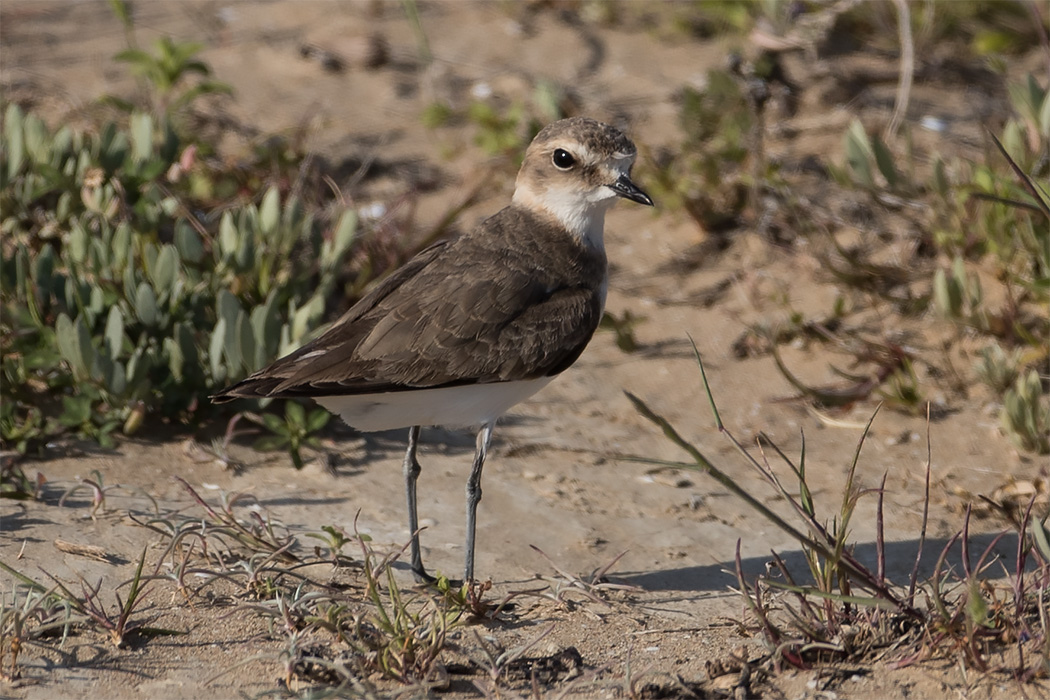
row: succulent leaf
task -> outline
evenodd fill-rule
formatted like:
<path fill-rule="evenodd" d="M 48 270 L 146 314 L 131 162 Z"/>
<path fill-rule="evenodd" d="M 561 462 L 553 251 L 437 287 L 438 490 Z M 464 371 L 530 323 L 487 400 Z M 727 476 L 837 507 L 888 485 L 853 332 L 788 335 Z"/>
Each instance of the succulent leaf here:
<path fill-rule="evenodd" d="M 296 311 L 293 317 L 291 328 L 291 339 L 293 343 L 298 344 L 304 337 L 309 330 L 313 328 L 320 319 L 323 313 L 324 307 L 324 300 L 322 296 L 318 295 L 314 295 L 308 302 Z"/>
<path fill-rule="evenodd" d="M 29 158 L 39 165 L 47 164 L 50 159 L 50 137 L 46 126 L 42 120 L 35 115 L 31 114 L 24 118 L 23 123 L 24 149 Z"/>
<path fill-rule="evenodd" d="M 68 315 L 61 313 L 57 318 L 55 327 L 57 344 L 61 356 L 70 366 L 75 377 L 84 377 L 87 373 L 87 368 L 82 365 L 78 344 L 77 331 L 72 321 Z"/>
<path fill-rule="evenodd" d="M 158 319 L 158 314 L 157 299 L 152 287 L 144 281 L 138 285 L 135 297 L 135 307 L 136 315 L 143 324 L 149 327 L 156 326 Z"/>
<path fill-rule="evenodd" d="M 129 119 L 131 142 L 131 153 L 133 160 L 140 163 L 149 160 L 153 152 L 153 119 L 151 115 L 143 113 L 133 113 Z"/>
<path fill-rule="evenodd" d="M 175 226 L 175 236 L 174 234 L 175 245 L 182 260 L 191 264 L 197 264 L 203 259 L 204 253 L 204 249 L 199 235 L 195 229 L 188 223 L 184 220 L 180 219 Z"/>
<path fill-rule="evenodd" d="M 111 272 L 115 272 L 122 269 L 131 258 L 133 254 L 132 247 L 132 234 L 131 229 L 127 222 L 121 222 L 117 226 L 113 236 L 112 243 Z"/>
<path fill-rule="evenodd" d="M 54 285 L 55 281 L 54 272 L 56 265 L 56 255 L 50 243 L 47 243 L 38 253 L 33 266 L 33 278 L 37 295 L 42 299 L 46 300 L 55 294 Z"/>
<path fill-rule="evenodd" d="M 103 128 L 100 137 L 100 143 L 99 162 L 105 171 L 111 174 L 117 170 L 126 160 L 129 149 L 129 142 L 126 133 L 118 128 L 114 122 L 108 122 Z"/>
<path fill-rule="evenodd" d="M 232 259 L 239 247 L 239 235 L 237 227 L 235 226 L 232 213 L 228 210 L 223 215 L 220 221 L 219 232 L 219 246 L 223 259 Z"/>
<path fill-rule="evenodd" d="M 187 324 L 183 323 L 179 323 L 175 325 L 174 334 L 174 338 L 186 363 L 191 367 L 197 367 L 199 363 L 199 355 L 195 338 L 193 332 Z"/>
<path fill-rule="evenodd" d="M 256 356 L 253 329 L 249 317 L 243 310 L 239 310 L 236 323 L 236 332 L 234 340 L 237 361 L 230 357 L 231 366 L 242 365 L 248 374 L 256 369 L 254 362 Z"/>
<path fill-rule="evenodd" d="M 209 361 L 212 377 L 218 382 L 224 381 L 226 374 L 225 368 L 222 362 L 222 354 L 225 343 L 227 322 L 225 318 L 220 317 L 211 335 L 209 345 Z"/>
<path fill-rule="evenodd" d="M 254 370 L 260 368 L 270 359 L 278 355 L 281 326 L 276 298 L 276 294 L 271 293 L 264 303 L 251 311 L 251 323 L 255 342 L 254 346 L 255 350 L 253 361 Z"/>
<path fill-rule="evenodd" d="M 110 307 L 104 332 L 104 336 L 110 359 L 117 359 L 121 356 L 124 342 L 124 331 L 123 314 L 117 304 Z"/>
<path fill-rule="evenodd" d="M 168 359 L 168 367 L 173 378 L 178 382 L 183 382 L 183 367 L 185 359 L 183 355 L 181 346 L 175 339 L 170 337 L 163 340 L 163 347 Z"/>
<path fill-rule="evenodd" d="M 6 145 L 7 167 L 7 176 L 10 180 L 17 176 L 24 162 L 25 154 L 23 135 L 23 128 L 24 116 L 19 106 L 12 101 L 5 112 L 4 127 L 4 134 Z"/>
<path fill-rule="evenodd" d="M 328 423 L 332 416 L 326 409 L 315 409 L 308 416 L 306 427 L 307 432 L 315 432 L 323 428 Z"/>
<path fill-rule="evenodd" d="M 106 307 L 105 297 L 102 289 L 96 286 L 89 286 L 86 282 L 80 285 L 82 289 L 91 289 L 88 293 L 88 302 L 85 309 L 86 313 L 90 320 L 89 325 L 94 327 L 95 321 L 99 318 Z"/>
<path fill-rule="evenodd" d="M 348 209 L 341 216 L 329 240 L 325 240 L 322 245 L 321 260 L 322 265 L 329 274 L 342 262 L 343 257 L 350 247 L 356 235 L 358 220 L 356 212 L 352 209 Z"/>
<path fill-rule="evenodd" d="M 234 263 L 238 270 L 249 270 L 257 265 L 255 237 L 249 234 L 247 235 L 241 235 L 238 242 L 238 247 L 234 257 Z"/>
<path fill-rule="evenodd" d="M 262 200 L 259 210 L 259 225 L 261 233 L 268 237 L 272 236 L 277 229 L 280 216 L 280 195 L 276 186 L 271 186 L 267 191 Z"/>
<path fill-rule="evenodd" d="M 296 401 L 288 400 L 286 404 L 285 414 L 288 425 L 294 428 L 301 429 L 305 428 L 306 424 L 305 411 L 302 405 Z"/>
<path fill-rule="evenodd" d="M 171 292 L 178 270 L 178 252 L 172 244 L 165 244 L 161 249 L 151 269 L 154 289 L 160 295 Z"/>
<path fill-rule="evenodd" d="M 844 138 L 844 146 L 846 153 L 847 164 L 851 173 L 858 184 L 865 188 L 870 189 L 874 187 L 874 179 L 871 167 L 871 161 L 874 156 L 872 147 L 862 123 L 855 119 L 848 129 Z"/>
<path fill-rule="evenodd" d="M 871 143 L 875 161 L 878 168 L 890 189 L 897 189 L 901 182 L 901 177 L 895 166 L 892 153 L 880 137 L 875 135 Z"/>

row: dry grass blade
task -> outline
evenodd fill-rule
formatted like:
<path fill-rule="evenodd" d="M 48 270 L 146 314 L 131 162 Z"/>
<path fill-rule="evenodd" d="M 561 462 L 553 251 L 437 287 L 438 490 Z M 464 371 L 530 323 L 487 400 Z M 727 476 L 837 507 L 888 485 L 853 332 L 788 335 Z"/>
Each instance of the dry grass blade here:
<path fill-rule="evenodd" d="M 1016 162 L 1009 154 L 998 138 L 990 132 L 989 135 L 1002 155 L 1007 161 L 1013 171 L 1034 199 L 1038 208 L 1046 218 L 1050 219 L 1050 205 L 1046 202 L 1050 195 L 1037 186 L 1033 180 Z"/>
<path fill-rule="evenodd" d="M 636 586 L 612 583 L 604 580 L 605 575 L 627 552 L 622 553 L 614 557 L 611 561 L 595 570 L 586 580 L 565 570 L 557 565 L 550 556 L 537 546 L 530 544 L 530 548 L 542 556 L 550 565 L 558 575 L 557 577 L 542 576 L 536 575 L 540 579 L 552 585 L 552 590 L 549 594 L 546 589 L 516 592 L 515 596 L 533 593 L 550 598 L 560 603 L 566 603 L 565 592 L 574 591 L 579 593 L 589 600 L 610 609 L 613 605 L 601 594 L 606 591 L 616 590 L 623 591 L 639 591 Z"/>
<path fill-rule="evenodd" d="M 103 548 L 92 545 L 87 545 L 69 542 L 57 538 L 53 543 L 56 549 L 60 551 L 101 561 L 111 561 L 111 556 Z"/>
<path fill-rule="evenodd" d="M 669 439 L 690 454 L 697 464 L 681 464 L 682 467 L 706 473 L 728 490 L 742 499 L 777 527 L 798 542 L 805 548 L 814 551 L 839 566 L 859 583 L 869 587 L 879 595 L 890 601 L 904 613 L 915 618 L 921 618 L 921 614 L 899 598 L 884 585 L 879 584 L 875 575 L 857 563 L 849 554 L 842 551 L 842 543 L 832 541 L 831 546 L 807 535 L 793 526 L 740 486 L 724 472 L 716 467 L 692 444 L 685 440 L 666 419 L 652 411 L 643 401 L 629 392 L 624 392 L 640 414 L 661 428 Z M 731 441 L 740 453 L 761 472 L 765 473 L 747 451 L 724 427 L 723 432 Z M 667 464 L 642 457 L 632 457 L 634 462 Z M 818 524 L 818 530 L 824 530 Z"/>
<path fill-rule="evenodd" d="M 797 378 L 787 367 L 781 358 L 776 344 L 771 342 L 770 346 L 772 355 L 777 368 L 789 383 L 805 396 L 825 407 L 837 407 L 848 406 L 869 397 L 873 392 L 892 372 L 892 368 L 882 367 L 876 376 L 855 382 L 851 385 L 839 387 L 810 387 Z"/>
<path fill-rule="evenodd" d="M 930 405 L 926 405 L 926 441 L 927 453 L 924 472 L 924 488 L 922 522 L 920 530 L 915 561 L 909 579 L 907 598 L 909 604 L 914 604 L 914 597 L 918 580 L 919 569 L 926 538 L 929 514 L 931 472 L 932 466 L 932 446 L 930 428 Z"/>
<path fill-rule="evenodd" d="M 242 494 L 236 494 L 229 498 L 224 498 L 222 510 L 218 511 L 205 501 L 190 484 L 177 475 L 174 479 L 181 484 L 197 504 L 203 508 L 211 520 L 212 527 L 252 550 L 269 552 L 288 561 L 295 562 L 300 560 L 288 550 L 296 543 L 291 535 L 283 537 L 277 535 L 271 522 L 263 519 L 258 513 L 252 512 L 250 516 L 255 522 L 246 525 L 233 514 L 233 505 L 247 497 Z"/>

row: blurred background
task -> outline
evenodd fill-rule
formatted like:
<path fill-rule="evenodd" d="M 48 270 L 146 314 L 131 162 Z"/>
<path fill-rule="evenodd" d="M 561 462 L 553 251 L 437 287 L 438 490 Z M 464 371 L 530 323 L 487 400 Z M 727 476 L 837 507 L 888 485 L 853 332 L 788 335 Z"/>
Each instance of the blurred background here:
<path fill-rule="evenodd" d="M 33 325 L 64 315 L 108 353 L 102 378 L 94 354 L 15 371 L 5 354 L 5 419 L 24 422 L 37 389 L 49 396 L 91 375 L 98 385 L 90 406 L 124 422 L 133 414 L 196 420 L 199 394 L 245 375 L 348 306 L 372 281 L 425 245 L 494 211 L 505 200 L 524 147 L 543 123 L 581 113 L 612 121 L 630 131 L 642 149 L 636 173 L 660 201 L 657 263 L 678 274 L 719 270 L 724 287 L 734 279 L 726 248 L 761 245 L 816 254 L 827 280 L 811 280 L 834 300 L 817 308 L 790 298 L 765 326 L 778 326 L 775 343 L 855 344 L 848 352 L 875 372 L 867 392 L 890 385 L 891 399 L 916 409 L 992 372 L 993 400 L 1000 400 L 1018 375 L 1046 360 L 1046 223 L 1028 217 L 1033 200 L 991 140 L 996 137 L 1018 165 L 1036 179 L 1047 176 L 1047 7 L 1039 2 L 453 2 L 59 2 L 10 0 L 2 8 L 5 164 L 3 193 L 5 243 L 5 330 L 29 345 L 44 342 Z M 963 379 L 954 364 L 929 376 L 914 364 L 942 362 L 903 351 L 901 339 L 862 342 L 840 326 L 848 314 L 863 314 L 875 300 L 888 303 L 903 335 L 914 320 L 925 335 L 929 316 L 951 320 L 938 342 L 994 355 L 983 374 Z M 191 304 L 157 286 L 149 262 L 123 280 L 125 264 L 138 254 L 151 259 L 172 247 L 171 283 L 186 273 L 211 289 Z M 14 257 L 34 270 L 45 247 L 48 267 L 88 264 L 72 300 L 64 276 L 35 281 L 31 293 L 14 284 Z M 123 223 L 128 260 L 70 260 L 69 235 L 110 238 Z M 613 305 L 607 324 L 623 347 L 632 348 L 635 311 Z M 740 355 L 770 354 L 768 332 L 735 337 Z M 116 302 L 127 334 L 102 343 L 111 304 Z M 245 348 L 232 347 L 240 317 L 260 319 Z M 138 300 L 157 299 L 155 322 L 140 336 Z M 717 303 L 717 288 L 680 292 L 673 302 Z M 210 346 L 217 323 L 223 320 L 230 347 Z M 260 208 L 280 218 L 249 231 Z M 740 319 L 754 329 L 765 316 L 752 307 Z M 27 294 L 36 306 L 21 328 Z M 129 378 L 128 359 L 141 349 L 140 359 Z M 236 298 L 216 303 L 223 288 Z M 171 368 L 194 365 L 189 377 Z"/>

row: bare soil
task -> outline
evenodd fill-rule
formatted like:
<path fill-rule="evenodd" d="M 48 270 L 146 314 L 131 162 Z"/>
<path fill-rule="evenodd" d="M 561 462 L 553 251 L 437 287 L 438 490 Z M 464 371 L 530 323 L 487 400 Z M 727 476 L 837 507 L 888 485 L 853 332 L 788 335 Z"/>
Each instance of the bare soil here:
<path fill-rule="evenodd" d="M 482 642 L 507 650 L 544 636 L 527 654 L 539 658 L 577 649 L 584 676 L 553 672 L 542 695 L 627 696 L 631 679 L 676 697 L 679 682 L 701 694 L 720 692 L 706 668 L 743 648 L 752 659 L 766 653 L 735 621 L 746 617 L 731 571 L 738 545 L 745 573 L 761 572 L 774 549 L 801 567 L 798 547 L 707 476 L 617 459 L 624 454 L 679 461 L 684 456 L 631 407 L 624 390 L 643 398 L 731 475 L 782 511 L 785 504 L 763 487 L 713 425 L 689 337 L 702 353 L 724 421 L 744 443 L 764 432 L 789 454 L 798 454 L 804 431 L 809 479 L 829 520 L 837 509 L 844 477 L 877 397 L 822 416 L 800 403 L 768 354 L 739 358 L 733 347 L 751 322 L 785 320 L 793 309 L 818 318 L 828 314 L 842 289 L 823 269 L 819 247 L 804 240 L 773 241 L 754 230 L 735 230 L 722 247 L 682 213 L 621 205 L 607 217 L 606 238 L 613 269 L 607 310 L 645 319 L 636 326 L 637 352 L 621 352 L 612 333 L 599 332 L 577 364 L 500 424 L 484 477 L 477 571 L 494 582 L 493 597 L 529 588 L 558 589 L 556 568 L 583 578 L 623 554 L 608 576 L 634 589 L 607 593 L 605 603 L 568 590 L 563 601 L 523 596 L 507 620 L 453 631 L 446 688 L 430 691 L 446 697 L 476 697 L 492 685 L 463 659 L 483 659 Z M 157 35 L 205 42 L 203 57 L 236 94 L 212 108 L 228 121 L 223 148 L 234 155 L 265 134 L 300 134 L 310 150 L 332 164 L 375 163 L 361 187 L 361 206 L 416 192 L 421 226 L 431 223 L 493 164 L 473 143 L 469 124 L 426 130 L 420 112 L 437 97 L 463 105 L 478 84 L 509 100 L 527 100 L 539 78 L 570 86 L 578 113 L 625 122 L 646 154 L 681 142 L 676 92 L 697 82 L 747 39 L 691 39 L 649 28 L 638 10 L 612 29 L 573 20 L 555 4 L 421 3 L 421 17 L 434 64 L 421 67 L 417 39 L 397 2 L 135 3 L 137 38 L 145 46 Z M 394 551 L 408 542 L 401 482 L 402 434 L 361 435 L 336 427 L 326 433 L 327 468 L 317 461 L 296 472 L 287 456 L 232 447 L 238 470 L 199 457 L 185 441 L 215 437 L 161 430 L 121 441 L 113 452 L 67 442 L 25 468 L 47 477 L 42 501 L 1 503 L 0 560 L 37 579 L 104 581 L 104 598 L 130 577 L 144 547 L 151 566 L 162 551 L 161 537 L 136 522 L 154 513 L 201 513 L 175 475 L 215 503 L 222 492 L 252 494 L 265 516 L 284 524 L 308 553 L 316 542 L 304 536 L 328 525 L 369 534 L 379 551 Z M 0 685 L 3 697 L 220 698 L 276 691 L 285 677 L 279 654 L 285 645 L 260 616 L 243 611 L 244 592 L 218 584 L 189 602 L 163 581 L 154 585 L 142 613 L 150 625 L 184 634 L 143 638 L 121 650 L 90 631 L 22 649 L 20 680 Z M 1027 480 L 1046 470 L 1047 461 L 1019 455 L 999 432 L 991 395 L 971 380 L 977 341 L 942 344 L 957 333 L 947 322 L 900 317 L 882 301 L 865 299 L 872 306 L 849 321 L 865 325 L 869 336 L 909 344 L 926 359 L 919 376 L 934 403 L 932 500 L 924 572 L 962 521 L 965 505 L 1014 479 Z M 130 94 L 135 85 L 111 56 L 125 46 L 122 30 L 104 2 L 5 1 L 0 9 L 1 83 L 9 98 L 27 102 L 54 122 L 83 120 L 101 94 Z M 770 126 L 765 148 L 791 165 L 813 156 L 840 160 L 842 132 L 855 115 L 878 126 L 890 118 L 898 68 L 895 52 L 868 47 L 817 60 L 796 53 L 785 58 L 785 68 L 799 91 L 799 110 Z M 789 698 L 1014 697 L 1020 688 L 1007 675 L 966 673 L 951 653 L 901 670 L 884 659 L 860 666 L 752 678 L 752 695 Z M 877 416 L 862 452 L 858 480 L 874 489 L 884 476 L 888 576 L 905 581 L 913 565 L 921 523 L 927 425 L 924 417 L 885 409 Z M 927 70 L 914 87 L 908 116 L 918 153 L 981 156 L 984 127 L 1002 118 L 1007 105 L 998 85 Z M 474 439 L 465 432 L 424 430 L 420 503 L 426 563 L 453 576 L 462 567 L 463 491 Z M 843 239 L 879 239 L 888 260 L 906 254 L 914 219 L 876 207 L 861 195 L 829 195 L 819 183 L 801 194 Z M 782 350 L 784 361 L 809 384 L 835 383 L 831 363 L 848 369 L 849 357 L 802 339 Z M 464 213 L 460 226 L 470 226 L 508 201 L 513 175 L 498 169 L 481 202 Z M 868 498 L 850 525 L 861 558 L 875 557 L 875 500 Z M 59 498 L 96 469 L 110 486 L 103 512 L 92 519 L 88 490 Z M 390 59 L 375 69 L 352 60 L 362 39 L 376 32 L 389 45 Z M 299 51 L 306 44 L 350 57 L 344 70 L 333 73 Z M 55 540 L 101 547 L 110 557 L 103 562 L 60 551 Z M 978 518 L 971 527 L 982 550 L 1003 524 Z M 1014 78 L 1039 67 L 1035 51 L 1009 65 Z M 356 573 L 315 568 L 315 581 L 342 578 L 359 582 Z M 941 118 L 948 130 L 927 132 L 916 126 L 923 117 Z M 997 544 L 1009 568 L 1015 541 Z M 1026 685 L 1028 697 L 1044 696 L 1044 685 Z M 412 577 L 399 564 L 398 578 L 409 590 Z M 525 680 L 505 695 L 531 693 Z"/>

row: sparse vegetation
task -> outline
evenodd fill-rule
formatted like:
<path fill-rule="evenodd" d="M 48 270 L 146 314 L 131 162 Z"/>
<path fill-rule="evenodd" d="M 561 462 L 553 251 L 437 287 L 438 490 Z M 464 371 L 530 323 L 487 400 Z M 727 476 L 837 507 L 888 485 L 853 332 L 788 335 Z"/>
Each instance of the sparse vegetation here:
<path fill-rule="evenodd" d="M 1022 376 L 1018 376 L 1013 387 L 1006 390 L 1003 395 L 1003 408 L 1000 415 L 1003 430 L 1019 448 L 1041 454 L 1050 453 L 1050 404 L 1043 393 L 1043 385 L 1036 370 L 1031 370 Z"/>
<path fill-rule="evenodd" d="M 52 132 L 40 118 L 12 103 L 5 106 L 0 167 L 0 228 L 5 233 L 0 266 L 3 342 L 3 401 L 0 410 L 0 441 L 21 453 L 36 451 L 54 437 L 72 432 L 111 449 L 117 431 L 130 436 L 147 422 L 170 421 L 196 426 L 213 413 L 201 398 L 289 350 L 323 321 L 345 286 L 359 290 L 380 269 L 366 256 L 359 268 L 348 267 L 358 235 L 358 215 L 351 209 L 320 216 L 308 210 L 299 196 L 272 184 L 258 202 L 226 204 L 221 217 L 204 217 L 199 212 L 215 206 L 229 174 L 215 171 L 200 160 L 201 144 L 176 135 L 175 116 L 203 95 L 225 91 L 223 84 L 207 81 L 183 88 L 185 75 L 210 73 L 207 66 L 193 57 L 201 47 L 163 38 L 156 56 L 131 48 L 117 56 L 144 77 L 144 90 L 155 102 L 152 112 L 140 112 L 129 102 L 127 122 L 106 121 L 96 133 L 79 133 L 66 126 Z M 293 431 L 284 443 L 296 459 L 303 434 Z M 118 15 L 127 20 L 127 6 L 117 2 Z M 314 415 L 307 434 L 319 428 Z"/>
<path fill-rule="evenodd" d="M 656 461 L 641 457 L 638 461 L 703 472 L 748 504 L 759 515 L 799 544 L 809 569 L 803 573 L 792 569 L 774 550 L 770 572 L 748 580 L 741 567 L 739 539 L 737 545 L 736 575 L 749 614 L 740 624 L 759 633 L 768 651 L 767 663 L 777 670 L 784 665 L 805 669 L 831 661 L 861 662 L 889 656 L 891 666 L 900 667 L 935 658 L 954 658 L 966 668 L 1025 680 L 1046 674 L 1044 650 L 1050 637 L 1043 611 L 1049 568 L 1043 522 L 1031 520 L 1031 500 L 1017 527 L 1017 562 L 1008 584 L 994 584 L 988 576 L 994 544 L 1006 534 L 996 537 L 974 562 L 971 553 L 969 509 L 960 529 L 944 547 L 928 581 L 919 578 L 929 507 L 932 457 L 927 436 L 926 485 L 916 558 L 909 580 L 894 582 L 887 577 L 883 503 L 888 496 L 884 474 L 878 488 L 864 489 L 856 483 L 861 452 L 875 415 L 868 422 L 846 474 L 838 508 L 819 503 L 807 478 L 805 440 L 798 460 L 793 460 L 764 435 L 759 440 L 787 465 L 787 479 L 782 479 L 763 454 L 757 458 L 722 422 L 700 359 L 696 354 L 716 426 L 748 464 L 788 506 L 790 518 L 767 507 L 768 498 L 748 490 L 637 397 L 627 394 L 638 411 L 692 458 L 692 462 Z M 856 558 L 849 537 L 860 500 L 868 497 L 876 500 L 876 560 L 874 569 Z M 950 549 L 959 543 L 961 572 L 948 562 Z M 1005 665 L 1010 651 L 1015 665 Z"/>
<path fill-rule="evenodd" d="M 75 628 L 93 628 L 104 632 L 113 646 L 122 649 L 133 635 L 150 636 L 180 634 L 173 630 L 149 627 L 144 622 L 139 608 L 145 601 L 150 579 L 142 574 L 147 553 L 143 551 L 131 580 L 120 586 L 113 592 L 116 603 L 116 613 L 112 614 L 102 595 L 104 581 L 100 579 L 94 586 L 80 577 L 80 594 L 52 575 L 47 574 L 54 585 L 48 588 L 2 562 L 0 567 L 17 581 L 10 596 L 4 596 L 0 640 L 0 657 L 10 655 L 11 665 L 7 678 L 18 679 L 20 672 L 17 663 L 18 653 L 27 642 L 36 640 L 61 628 L 63 641 Z M 118 591 L 125 585 L 127 589 L 123 598 Z"/>
<path fill-rule="evenodd" d="M 649 154 L 641 163 L 642 177 L 652 181 L 653 196 L 674 211 L 684 211 L 704 231 L 719 232 L 738 225 L 748 203 L 750 188 L 763 186 L 775 177 L 775 169 L 766 167 L 758 141 L 757 127 L 761 125 L 762 102 L 754 99 L 751 89 L 764 93 L 764 82 L 750 82 L 727 70 L 716 69 L 708 72 L 703 90 L 685 86 L 680 94 L 679 123 L 683 133 L 682 145 Z"/>
<path fill-rule="evenodd" d="M 930 181 L 923 182 L 913 159 L 901 165 L 889 145 L 854 119 L 844 137 L 845 160 L 841 166 L 829 164 L 829 171 L 839 186 L 865 193 L 877 207 L 895 207 L 905 200 L 930 212 L 926 241 L 930 252 L 913 258 L 916 268 L 872 262 L 864 246 L 849 250 L 831 236 L 831 253 L 824 255 L 825 268 L 851 292 L 878 295 L 893 304 L 904 317 L 930 313 L 958 326 L 958 341 L 968 333 L 981 334 L 1003 354 L 1010 348 L 1015 366 L 1006 373 L 1013 374 L 1025 367 L 1045 367 L 1050 339 L 1050 277 L 1050 195 L 1036 180 L 1050 171 L 1038 154 L 1047 151 L 1050 113 L 1048 95 L 1030 75 L 1027 81 L 1010 87 L 1014 114 L 1002 132 L 1002 141 L 989 137 L 999 151 L 989 156 L 987 165 L 960 161 L 947 165 L 939 158 L 934 162 Z M 848 348 L 857 361 L 874 364 L 873 381 L 861 377 L 850 387 L 809 387 L 792 375 L 775 350 L 777 345 L 794 337 L 794 333 L 759 332 L 785 378 L 805 396 L 821 405 L 842 405 L 876 392 L 892 406 L 913 413 L 920 410 L 930 389 L 922 375 L 939 372 L 937 358 L 902 350 L 897 342 L 886 341 L 882 348 L 860 337 L 841 303 L 834 313 L 836 330 L 824 328 L 817 339 Z M 1002 430 L 1023 449 L 1039 451 L 1040 440 L 1024 436 L 1041 426 L 1037 411 L 1020 408 L 1017 390 L 1011 393 L 1012 418 L 1003 408 Z M 1006 384 L 991 363 L 1004 364 L 1005 355 L 997 360 L 988 355 L 977 370 L 980 377 L 1004 400 Z M 916 294 L 915 280 L 929 270 L 929 290 Z M 1048 401 L 1028 391 L 1025 406 Z M 863 311 L 867 305 L 854 305 L 854 311 Z M 989 299 L 1005 299 L 993 307 Z M 921 258 L 934 258 L 932 266 Z"/>
<path fill-rule="evenodd" d="M 293 345 L 322 321 L 329 296 L 334 292 L 357 231 L 354 212 L 343 214 L 327 235 L 297 199 L 270 188 L 260 202 L 225 212 L 214 229 L 208 230 L 168 188 L 165 174 L 176 161 L 180 148 L 170 129 L 161 146 L 154 145 L 156 121 L 146 114 L 132 114 L 130 132 L 109 124 L 99 138 L 48 133 L 40 121 L 11 105 L 4 121 L 9 145 L 1 167 L 9 175 L 0 190 L 4 210 L 3 285 L 5 440 L 28 450 L 31 434 L 37 443 L 69 429 L 109 447 L 117 427 L 127 435 L 140 428 L 145 416 L 194 423 L 207 413 L 199 398 L 256 369 Z M 48 211 L 46 201 L 57 195 L 58 208 Z M 35 145 L 23 151 L 20 143 Z"/>
<path fill-rule="evenodd" d="M 253 445 L 255 449 L 262 451 L 284 450 L 288 452 L 295 467 L 301 469 L 304 463 L 300 450 L 305 446 L 316 449 L 320 447 L 320 441 L 317 434 L 329 421 L 331 414 L 325 409 L 316 407 L 308 412 L 301 404 L 288 400 L 285 404 L 285 413 L 284 420 L 272 413 L 264 414 L 261 418 L 263 424 L 272 434 L 258 439 Z"/>
<path fill-rule="evenodd" d="M 470 124 L 475 145 L 488 155 L 501 157 L 516 170 L 524 155 L 524 150 L 543 126 L 550 122 L 569 116 L 565 108 L 565 97 L 562 89 L 555 82 L 539 79 L 528 96 L 510 101 L 491 94 L 491 87 L 484 83 L 476 85 L 470 99 L 461 107 L 454 107 L 446 101 L 434 101 L 423 110 L 421 118 L 425 127 L 435 129 L 465 122 Z"/>

